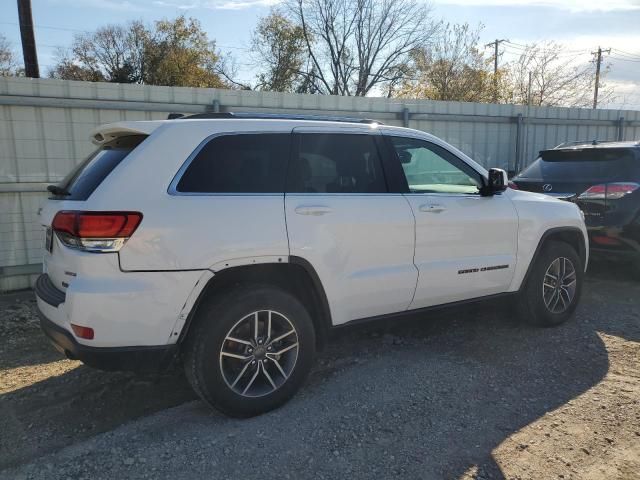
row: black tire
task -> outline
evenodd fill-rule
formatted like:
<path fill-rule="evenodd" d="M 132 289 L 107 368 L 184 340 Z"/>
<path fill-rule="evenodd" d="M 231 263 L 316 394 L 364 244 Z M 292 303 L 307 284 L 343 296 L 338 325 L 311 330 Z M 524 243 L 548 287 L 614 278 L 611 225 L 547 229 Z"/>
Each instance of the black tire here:
<path fill-rule="evenodd" d="M 544 245 L 531 270 L 526 282 L 517 299 L 517 309 L 520 319 L 530 324 L 542 327 L 551 327 L 559 325 L 570 319 L 574 313 L 581 295 L 584 277 L 584 268 L 580 257 L 572 246 L 562 241 L 548 241 Z M 573 266 L 575 271 L 575 292 L 565 309 L 560 312 L 554 312 L 546 305 L 543 293 L 543 283 L 548 269 L 555 260 L 561 258 L 567 258 Z M 556 297 L 556 301 L 563 300 L 567 297 L 560 298 Z M 553 294 L 553 289 L 551 289 L 547 295 Z"/>
<path fill-rule="evenodd" d="M 303 384 L 313 364 L 315 356 L 315 333 L 312 320 L 305 308 L 295 296 L 281 289 L 262 285 L 247 285 L 228 290 L 222 295 L 213 297 L 204 301 L 199 308 L 183 348 L 184 367 L 187 378 L 195 392 L 208 404 L 229 416 L 236 417 L 249 417 L 261 414 L 279 407 L 291 398 Z M 285 316 L 296 331 L 298 345 L 296 358 L 289 376 L 272 392 L 261 396 L 249 397 L 234 391 L 224 377 L 222 366 L 221 350 L 228 334 L 240 320 L 257 311 L 271 310 Z M 262 371 L 256 366 L 261 376 Z"/>

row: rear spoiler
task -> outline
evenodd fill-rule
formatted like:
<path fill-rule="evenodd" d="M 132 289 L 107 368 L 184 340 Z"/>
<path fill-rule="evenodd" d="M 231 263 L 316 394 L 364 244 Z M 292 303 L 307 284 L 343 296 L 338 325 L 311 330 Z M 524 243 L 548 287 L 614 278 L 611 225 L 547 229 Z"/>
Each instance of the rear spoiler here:
<path fill-rule="evenodd" d="M 149 135 L 165 121 L 132 121 L 130 122 L 119 122 L 102 125 L 96 128 L 91 135 L 91 141 L 96 145 L 101 145 L 111 141 L 119 137 L 133 135 Z"/>

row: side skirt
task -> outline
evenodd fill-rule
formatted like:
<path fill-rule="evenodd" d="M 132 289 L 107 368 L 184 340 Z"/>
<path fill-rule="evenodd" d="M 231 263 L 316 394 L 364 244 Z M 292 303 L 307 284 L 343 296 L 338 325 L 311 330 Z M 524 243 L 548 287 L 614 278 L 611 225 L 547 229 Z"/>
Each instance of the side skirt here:
<path fill-rule="evenodd" d="M 337 332 L 347 328 L 365 324 L 373 324 L 381 322 L 404 320 L 418 317 L 424 314 L 464 305 L 475 304 L 479 304 L 492 301 L 499 300 L 503 301 L 517 296 L 519 292 L 506 292 L 497 294 L 454 302 L 399 312 L 352 320 L 343 324 L 331 327 L 331 332 Z"/>

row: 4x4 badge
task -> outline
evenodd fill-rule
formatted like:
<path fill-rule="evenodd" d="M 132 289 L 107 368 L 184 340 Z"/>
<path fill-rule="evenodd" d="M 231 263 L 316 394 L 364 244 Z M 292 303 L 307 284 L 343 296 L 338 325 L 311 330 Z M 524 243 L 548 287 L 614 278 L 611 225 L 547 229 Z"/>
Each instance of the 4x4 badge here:
<path fill-rule="evenodd" d="M 543 190 L 546 192 L 550 192 L 552 189 L 552 185 L 550 184 L 544 184 L 543 186 Z"/>

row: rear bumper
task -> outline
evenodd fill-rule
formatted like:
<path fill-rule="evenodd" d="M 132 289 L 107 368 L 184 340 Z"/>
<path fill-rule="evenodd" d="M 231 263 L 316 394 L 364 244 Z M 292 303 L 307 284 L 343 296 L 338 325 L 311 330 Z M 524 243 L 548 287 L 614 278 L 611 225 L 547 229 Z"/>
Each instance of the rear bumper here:
<path fill-rule="evenodd" d="M 60 299 L 64 300 L 64 293 L 56 289 L 44 273 L 35 284 L 35 291 L 38 302 L 41 329 L 56 349 L 71 359 L 79 360 L 89 366 L 103 370 L 120 371 L 155 372 L 164 370 L 172 363 L 178 351 L 178 345 L 174 344 L 154 346 L 100 347 L 87 346 L 79 343 L 70 331 L 48 318 L 46 312 L 50 312 L 52 308 L 56 309 L 61 304 Z"/>
<path fill-rule="evenodd" d="M 587 229 L 589 237 L 590 252 L 593 256 L 602 257 L 616 257 L 630 259 L 640 259 L 640 226 L 632 224 L 625 226 L 588 226 Z"/>

